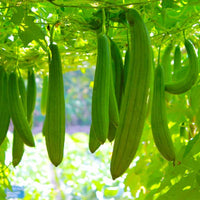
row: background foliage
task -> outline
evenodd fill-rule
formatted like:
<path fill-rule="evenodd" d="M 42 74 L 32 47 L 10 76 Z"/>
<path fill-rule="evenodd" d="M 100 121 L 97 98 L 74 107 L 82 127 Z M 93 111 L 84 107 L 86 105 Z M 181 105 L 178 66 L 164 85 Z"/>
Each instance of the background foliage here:
<path fill-rule="evenodd" d="M 126 199 L 132 196 L 129 192 L 125 192 L 125 186 L 123 182 L 124 178 L 121 178 L 115 182 L 113 182 L 109 173 L 109 163 L 111 152 L 111 145 L 107 143 L 106 145 L 101 147 L 101 151 L 99 151 L 94 155 L 89 152 L 87 143 L 88 141 L 88 135 L 84 133 L 76 133 L 71 136 L 69 135 L 66 136 L 64 160 L 60 166 L 56 168 L 50 163 L 45 148 L 45 142 L 43 136 L 39 133 L 35 138 L 37 147 L 33 150 L 30 148 L 26 148 L 26 151 L 22 161 L 17 168 L 10 167 L 10 174 L 9 179 L 13 185 L 25 186 L 25 196 L 24 200 L 34 199 L 39 200 L 58 200 L 60 199 L 67 200 L 74 199 L 72 200 L 88 199 L 92 200 L 99 199 L 110 199 L 115 198 L 116 200 L 121 199 Z M 11 162 L 9 155 L 12 153 L 11 145 L 7 152 L 7 163 Z M 13 134 L 8 134 L 11 139 Z M 104 157 L 106 153 L 108 156 Z"/>
<path fill-rule="evenodd" d="M 133 0 L 98 0 L 94 1 L 90 0 L 68 1 L 64 0 L 22 1 L 14 0 L 10 1 L 2 0 L 0 4 L 0 64 L 5 66 L 8 71 L 18 67 L 25 79 L 28 67 L 36 70 L 38 79 L 48 72 L 48 57 L 49 51 L 48 46 L 50 39 L 50 28 L 55 25 L 54 36 L 54 41 L 58 44 L 61 55 L 63 67 L 63 71 L 67 77 L 66 88 L 66 101 L 67 109 L 71 115 L 67 116 L 69 124 L 73 113 L 78 113 L 72 110 L 76 108 L 80 111 L 86 104 L 89 108 L 91 101 L 91 93 L 81 97 L 84 101 L 76 101 L 80 92 L 84 87 L 80 87 L 84 81 L 82 79 L 86 79 L 85 83 L 88 82 L 85 86 L 88 91 L 90 86 L 89 82 L 93 80 L 93 71 L 89 72 L 87 70 L 92 69 L 96 62 L 96 35 L 101 29 L 101 24 L 102 20 L 101 9 L 105 8 L 107 19 L 106 23 L 107 29 L 107 34 L 116 42 L 120 49 L 123 58 L 128 45 L 128 32 L 124 12 L 124 8 L 133 7 L 139 11 L 143 18 L 149 31 L 154 54 L 154 66 L 156 66 L 158 54 L 158 48 L 161 47 L 161 59 L 168 44 L 172 46 L 170 57 L 170 63 L 173 69 L 173 55 L 175 47 L 178 43 L 181 47 L 182 53 L 183 75 L 187 65 L 187 57 L 184 46 L 184 36 L 192 41 L 197 51 L 200 46 L 199 38 L 200 34 L 200 2 L 197 0 Z M 127 198 L 150 199 L 189 199 L 194 200 L 199 198 L 200 194 L 200 159 L 199 155 L 200 147 L 199 143 L 200 113 L 199 101 L 200 91 L 199 80 L 194 87 L 186 93 L 176 96 L 167 94 L 166 98 L 168 119 L 170 129 L 176 149 L 177 155 L 177 161 L 174 166 L 163 159 L 156 149 L 152 137 L 149 117 L 147 118 L 140 146 L 135 159 L 127 172 L 122 178 L 126 189 L 131 192 L 132 196 Z M 8 140 L 1 146 L 0 174 L 1 178 L 0 195 L 5 197 L 4 188 L 9 186 L 9 182 L 8 178 L 10 173 L 18 173 L 11 167 L 5 165 L 5 159 L 4 154 L 7 148 Z M 67 177 L 73 181 L 73 184 L 80 184 L 80 179 L 70 176 L 66 170 L 78 169 L 67 163 L 70 155 L 83 156 L 86 156 L 73 151 L 69 155 L 66 151 L 66 165 L 63 171 L 56 168 L 62 176 L 58 176 L 58 180 L 65 182 L 61 177 Z M 89 176 L 91 178 L 82 182 L 84 186 L 76 195 L 83 199 L 83 188 L 87 191 L 92 186 L 87 183 L 93 180 L 93 184 L 99 184 L 109 174 L 101 172 L 103 177 Z M 109 163 L 110 153 L 104 149 L 100 149 L 102 157 L 100 163 L 103 165 Z M 77 73 L 82 77 L 77 82 L 76 75 L 70 80 L 69 72 L 79 70 L 81 71 L 71 73 Z M 91 169 L 82 172 L 81 176 L 87 176 Z M 89 123 L 90 118 L 87 114 L 87 122 L 81 119 L 83 124 Z M 118 180 L 111 183 L 120 187 Z M 83 116 L 86 113 L 83 109 L 79 114 Z M 29 165 L 25 171 L 31 170 Z M 42 174 L 38 176 L 38 180 L 41 178 Z M 88 142 L 84 139 L 84 145 Z M 74 85 L 75 91 L 71 85 Z M 40 189 L 36 189 L 35 193 Z M 51 191 L 49 194 L 51 199 Z M 94 199 L 98 199 L 97 195 Z"/>

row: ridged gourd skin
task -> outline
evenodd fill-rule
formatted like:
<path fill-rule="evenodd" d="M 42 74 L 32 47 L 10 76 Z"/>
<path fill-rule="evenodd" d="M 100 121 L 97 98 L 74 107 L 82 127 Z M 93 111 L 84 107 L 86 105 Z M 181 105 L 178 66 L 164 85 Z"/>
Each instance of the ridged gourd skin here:
<path fill-rule="evenodd" d="M 12 163 L 14 167 L 18 165 L 22 159 L 24 152 L 24 143 L 20 136 L 20 135 L 16 130 L 14 126 L 13 137 L 12 154 Z M 27 114 L 27 96 L 25 84 L 23 78 L 21 76 L 18 78 L 18 82 L 19 90 L 22 102 L 25 114 Z"/>
<path fill-rule="evenodd" d="M 108 135 L 108 139 L 111 143 L 114 140 L 115 136 L 116 128 L 118 127 L 119 123 L 119 109 L 116 97 L 115 88 L 114 83 L 112 70 L 111 69 L 110 78 L 110 88 L 109 105 L 109 126 Z"/>
<path fill-rule="evenodd" d="M 170 42 L 170 45 L 169 43 L 167 47 L 166 47 L 162 56 L 161 63 L 163 67 L 164 71 L 164 77 L 166 82 L 167 82 L 172 80 L 172 68 L 171 61 L 172 59 L 171 54 L 173 47 L 173 46 Z"/>
<path fill-rule="evenodd" d="M 125 91 L 125 87 L 128 73 L 129 60 L 130 58 L 129 59 L 130 55 L 128 54 L 130 54 L 129 50 L 129 46 L 128 49 L 127 49 L 125 54 L 124 69 L 124 89 Z"/>
<path fill-rule="evenodd" d="M 95 73 L 94 80 L 94 84 L 92 98 L 92 123 L 97 139 L 103 144 L 106 140 L 108 135 L 109 121 L 109 107 L 110 85 L 110 76 L 112 65 L 111 54 L 110 45 L 110 41 L 108 37 L 103 33 L 99 33 L 97 37 L 98 37 L 97 41 L 97 60 Z"/>
<path fill-rule="evenodd" d="M 89 139 L 89 149 L 91 153 L 93 153 L 100 147 L 101 143 L 100 142 L 96 137 L 92 124 L 91 124 L 90 128 Z"/>
<path fill-rule="evenodd" d="M 123 70 L 124 70 L 122 58 L 119 47 L 117 45 L 110 37 L 111 52 L 112 60 L 112 67 L 110 79 L 111 79 L 110 84 L 110 89 L 109 108 L 109 124 L 108 135 L 108 139 L 111 143 L 114 140 L 117 127 L 119 123 L 119 113 L 121 104 L 121 100 L 123 95 L 124 77 Z"/>
<path fill-rule="evenodd" d="M 148 105 L 146 114 L 146 118 L 148 118 L 150 116 L 152 103 L 153 91 L 154 74 L 153 72 L 151 75 L 150 84 L 150 88 L 148 96 L 149 97 L 148 100 Z M 152 65 L 152 73 L 155 69 L 155 68 L 154 53 L 153 49 L 151 46 L 151 51 Z"/>
<path fill-rule="evenodd" d="M 27 93 L 27 118 L 30 125 L 32 128 L 33 122 L 33 115 L 35 107 L 36 101 L 37 86 L 36 85 L 35 74 L 33 70 L 31 69 L 29 69 L 28 72 L 28 76 Z"/>
<path fill-rule="evenodd" d="M 112 69 L 113 79 L 115 91 L 116 98 L 119 110 L 120 110 L 121 98 L 122 98 L 123 88 L 123 70 L 123 62 L 119 47 L 117 45 L 112 39 L 110 39 L 111 49 L 111 54 L 113 62 Z"/>
<path fill-rule="evenodd" d="M 8 83 L 8 100 L 10 115 L 14 126 L 16 130 L 20 135 L 20 136 L 25 144 L 31 147 L 34 147 L 35 145 L 34 139 L 32 134 L 31 129 L 28 122 L 26 114 L 25 114 L 22 102 L 19 91 L 18 82 L 18 77 L 16 72 L 11 72 L 9 76 Z"/>
<path fill-rule="evenodd" d="M 45 137 L 46 144 L 48 155 L 52 163 L 56 166 L 58 166 L 62 161 L 64 152 L 65 130 L 65 105 L 64 90 L 64 86 L 62 70 L 61 60 L 58 47 L 56 44 L 50 44 L 50 48 L 52 56 L 49 66 L 49 79 L 48 92 L 47 103 L 46 116 L 43 129 Z"/>
<path fill-rule="evenodd" d="M 185 47 L 188 55 L 189 63 L 189 68 L 186 75 L 181 79 L 177 81 L 171 82 L 165 84 L 165 91 L 166 91 L 173 94 L 181 94 L 186 92 L 191 89 L 192 86 L 196 83 L 198 76 L 198 59 L 193 45 L 192 42 L 186 39 L 185 40 Z"/>
<path fill-rule="evenodd" d="M 0 66 L 0 99 L 0 111 L 1 115 L 0 126 L 0 145 L 2 144 L 7 134 L 8 128 L 9 128 L 10 118 L 8 103 L 7 85 L 8 78 L 7 74 L 2 66 Z"/>
<path fill-rule="evenodd" d="M 166 111 L 165 98 L 164 74 L 162 66 L 159 64 L 155 70 L 154 79 L 154 83 L 153 96 L 151 114 L 151 125 L 154 141 L 156 145 L 157 148 L 164 158 L 169 161 L 175 161 L 175 152 L 173 144 L 168 126 L 167 115 Z"/>
<path fill-rule="evenodd" d="M 129 9 L 126 14 L 128 23 L 129 23 L 130 39 L 129 45 L 130 51 L 130 59 L 128 69 L 128 74 L 126 84 L 125 92 L 122 101 L 120 113 L 120 122 L 118 127 L 116 133 L 110 168 L 111 172 L 112 178 L 115 179 L 123 174 L 129 166 L 133 159 L 136 153 L 140 141 L 144 126 L 148 104 L 148 97 L 150 86 L 150 82 L 152 69 L 151 47 L 149 34 L 143 20 L 138 12 L 134 9 Z"/>
<path fill-rule="evenodd" d="M 114 80 L 113 74 L 111 69 L 110 77 L 109 96 L 109 122 L 113 123 L 116 127 L 118 126 L 119 122 L 119 109 L 117 100 L 115 90 L 114 82 L 113 78 Z"/>
<path fill-rule="evenodd" d="M 178 73 L 181 69 L 181 50 L 179 45 L 178 44 L 175 48 L 174 55 L 174 67 L 173 72 L 174 72 L 173 76 L 173 80 L 176 80 L 181 77 L 178 77 Z"/>
<path fill-rule="evenodd" d="M 117 128 L 113 123 L 109 123 L 108 139 L 110 143 L 111 142 L 115 139 L 115 137 Z"/>
<path fill-rule="evenodd" d="M 44 115 L 46 114 L 47 98 L 48 94 L 48 75 L 44 75 L 43 80 L 42 88 L 41 99 L 41 104 L 40 106 L 41 110 L 41 114 Z"/>
<path fill-rule="evenodd" d="M 111 47 L 112 65 L 110 80 L 110 88 L 109 107 L 109 122 L 108 139 L 111 143 L 113 141 L 115 137 L 116 129 L 118 127 L 119 121 L 119 113 L 123 91 L 123 63 L 121 54 L 119 48 L 115 42 L 110 38 Z"/>

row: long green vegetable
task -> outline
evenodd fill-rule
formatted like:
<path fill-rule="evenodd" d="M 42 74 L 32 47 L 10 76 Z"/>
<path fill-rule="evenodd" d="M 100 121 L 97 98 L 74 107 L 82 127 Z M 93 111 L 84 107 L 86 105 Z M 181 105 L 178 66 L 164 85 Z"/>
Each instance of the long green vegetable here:
<path fill-rule="evenodd" d="M 64 87 L 61 60 L 58 48 L 59 47 L 55 44 L 50 44 L 50 48 L 52 56 L 49 66 L 49 77 L 48 94 L 47 103 L 46 116 L 44 125 L 43 129 L 45 137 L 46 145 L 48 153 L 48 155 L 52 163 L 56 166 L 58 166 L 61 162 L 63 158 L 64 149 L 65 131 L 65 110 Z"/>
<path fill-rule="evenodd" d="M 27 117 L 25 113 L 20 95 L 18 84 L 18 77 L 16 72 L 11 72 L 13 73 L 10 73 L 8 81 L 8 101 L 11 118 L 13 123 L 16 130 L 20 135 L 20 136 L 25 144 L 32 147 L 36 145 L 35 144 L 34 139 L 32 134 L 31 129 L 27 120 Z"/>
<path fill-rule="evenodd" d="M 98 35 L 97 61 L 95 73 L 92 100 L 92 123 L 97 139 L 102 143 L 104 143 L 107 138 L 109 125 L 109 106 L 110 84 L 110 76 L 112 65 L 110 43 L 109 38 L 104 34 L 102 33 Z"/>
<path fill-rule="evenodd" d="M 130 51 L 130 59 L 128 69 L 128 73 L 126 83 L 125 91 L 121 106 L 120 115 L 120 122 L 118 127 L 116 133 L 113 152 L 111 162 L 111 174 L 113 179 L 115 179 L 123 174 L 129 166 L 135 155 L 138 147 L 143 130 L 148 104 L 148 97 L 150 86 L 151 73 L 152 69 L 152 64 L 150 39 L 148 31 L 141 17 L 137 11 L 133 9 L 127 10 L 127 19 L 129 24 L 130 36 L 131 36 L 129 45 Z"/>
<path fill-rule="evenodd" d="M 189 62 L 189 68 L 186 75 L 181 79 L 177 81 L 170 82 L 165 84 L 165 91 L 166 91 L 173 94 L 180 94 L 185 92 L 191 89 L 192 86 L 196 83 L 198 76 L 198 59 L 193 45 L 190 40 L 185 39 L 185 45 L 188 56 Z"/>
<path fill-rule="evenodd" d="M 7 84 L 8 78 L 7 74 L 2 66 L 0 66 L 0 113 L 1 117 L 0 124 L 0 146 L 6 137 L 9 126 L 10 120 L 10 116 L 8 102 L 8 97 L 7 88 L 8 82 Z"/>
<path fill-rule="evenodd" d="M 43 78 L 43 83 L 41 97 L 41 106 L 40 104 L 41 108 L 41 111 L 42 115 L 45 115 L 46 113 L 47 100 L 48 92 L 48 75 L 45 75 Z"/>
<path fill-rule="evenodd" d="M 156 145 L 158 149 L 165 159 L 169 160 L 170 161 L 175 161 L 175 152 L 170 133 L 168 127 L 167 116 L 165 102 L 165 93 L 164 78 L 164 74 L 163 69 L 160 64 L 155 70 L 154 81 L 154 85 L 153 96 L 151 114 L 151 124 L 153 136 Z"/>
<path fill-rule="evenodd" d="M 20 135 L 16 130 L 14 126 L 13 137 L 12 154 L 12 163 L 14 167 L 18 165 L 20 162 L 23 156 L 24 152 L 24 143 L 20 136 Z M 24 81 L 22 77 L 21 76 L 18 78 L 18 82 L 19 90 L 22 102 L 25 114 L 27 114 L 27 95 Z"/>
<path fill-rule="evenodd" d="M 35 74 L 33 70 L 31 69 L 29 69 L 28 72 L 28 77 L 27 94 L 27 118 L 30 125 L 32 128 L 33 122 L 33 115 L 35 107 L 36 101 L 36 97 L 37 89 L 36 85 Z"/>

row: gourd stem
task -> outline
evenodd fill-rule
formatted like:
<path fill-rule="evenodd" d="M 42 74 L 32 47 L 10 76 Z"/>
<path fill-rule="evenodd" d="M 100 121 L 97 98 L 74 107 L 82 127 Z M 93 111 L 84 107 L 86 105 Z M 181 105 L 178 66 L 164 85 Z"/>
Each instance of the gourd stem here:
<path fill-rule="evenodd" d="M 105 9 L 102 9 L 102 33 L 106 34 L 106 16 Z"/>

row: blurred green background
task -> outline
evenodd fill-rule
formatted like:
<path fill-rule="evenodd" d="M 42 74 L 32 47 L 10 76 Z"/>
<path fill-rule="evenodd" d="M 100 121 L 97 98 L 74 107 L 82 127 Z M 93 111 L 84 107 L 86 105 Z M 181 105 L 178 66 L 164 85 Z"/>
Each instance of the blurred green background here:
<path fill-rule="evenodd" d="M 91 87 L 93 80 L 95 67 L 91 68 L 83 69 L 75 71 L 68 72 L 63 74 L 64 82 L 65 98 L 66 112 L 65 110 L 66 116 L 66 132 L 71 133 L 81 130 L 86 130 L 88 133 L 91 120 L 91 107 L 92 87 Z M 46 117 L 41 114 L 40 107 L 42 87 L 42 80 L 40 76 L 36 76 L 37 88 L 37 95 L 36 108 L 34 112 L 34 120 L 33 133 L 37 133 L 42 131 L 43 120 Z"/>

